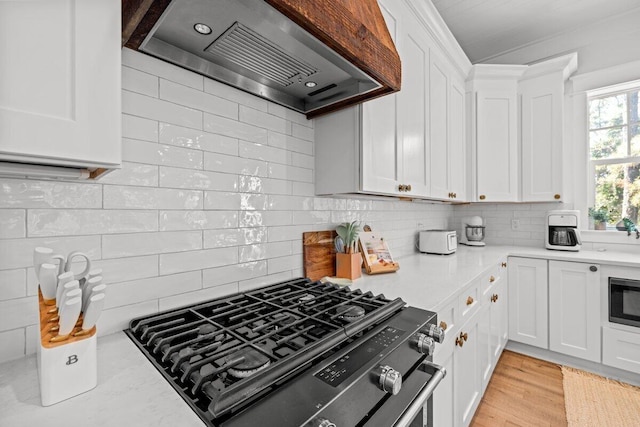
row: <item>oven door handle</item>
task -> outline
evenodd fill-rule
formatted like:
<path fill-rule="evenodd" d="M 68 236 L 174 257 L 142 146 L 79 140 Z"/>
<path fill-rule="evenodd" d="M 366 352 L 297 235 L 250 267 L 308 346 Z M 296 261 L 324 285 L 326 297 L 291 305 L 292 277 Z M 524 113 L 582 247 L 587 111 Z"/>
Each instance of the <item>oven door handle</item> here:
<path fill-rule="evenodd" d="M 394 427 L 409 427 L 417 414 L 422 410 L 425 403 L 431 396 L 435 389 L 446 375 L 446 371 L 445 368 L 429 361 L 425 361 L 421 367 L 425 372 L 429 373 L 431 377 L 419 392 L 416 397 L 398 420 Z"/>

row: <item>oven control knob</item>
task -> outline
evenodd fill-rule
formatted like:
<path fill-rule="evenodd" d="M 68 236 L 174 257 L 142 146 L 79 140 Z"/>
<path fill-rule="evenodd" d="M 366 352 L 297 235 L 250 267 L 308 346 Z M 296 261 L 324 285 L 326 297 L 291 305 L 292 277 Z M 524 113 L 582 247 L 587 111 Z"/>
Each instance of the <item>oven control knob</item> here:
<path fill-rule="evenodd" d="M 324 418 L 319 418 L 315 424 L 314 423 L 314 427 L 336 427 L 336 424 L 335 424 L 329 420 Z"/>
<path fill-rule="evenodd" d="M 429 337 L 433 338 L 436 342 L 441 343 L 444 341 L 445 337 L 445 332 L 443 328 L 434 324 L 430 324 L 425 328 L 419 331 L 424 334 L 425 334 Z"/>
<path fill-rule="evenodd" d="M 395 370 L 389 366 L 381 366 L 381 373 L 379 379 L 379 384 L 382 390 L 395 396 L 400 390 L 402 385 L 402 377 L 401 373 Z"/>
<path fill-rule="evenodd" d="M 433 355 L 435 348 L 435 343 L 433 339 L 422 333 L 417 333 L 415 337 L 415 343 L 418 352 L 427 356 Z"/>

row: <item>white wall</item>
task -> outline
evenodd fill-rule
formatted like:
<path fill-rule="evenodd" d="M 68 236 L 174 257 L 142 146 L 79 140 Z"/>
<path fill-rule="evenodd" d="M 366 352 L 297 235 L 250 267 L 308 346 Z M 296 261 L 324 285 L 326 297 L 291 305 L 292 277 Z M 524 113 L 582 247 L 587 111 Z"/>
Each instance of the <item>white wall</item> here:
<path fill-rule="evenodd" d="M 445 228 L 454 208 L 445 205 L 384 200 L 357 200 L 314 197 L 314 123 L 294 112 L 139 53 L 123 49 L 123 146 L 124 166 L 95 183 L 0 179 L 0 362 L 34 352 L 37 339 L 37 284 L 32 265 L 32 248 L 46 245 L 64 253 L 77 249 L 88 253 L 103 273 L 108 289 L 105 310 L 98 325 L 100 335 L 124 329 L 131 318 L 303 275 L 301 238 L 304 231 L 332 229 L 339 223 L 358 219 L 385 233 L 395 257 L 414 252 L 414 240 L 419 222 L 425 228 Z"/>

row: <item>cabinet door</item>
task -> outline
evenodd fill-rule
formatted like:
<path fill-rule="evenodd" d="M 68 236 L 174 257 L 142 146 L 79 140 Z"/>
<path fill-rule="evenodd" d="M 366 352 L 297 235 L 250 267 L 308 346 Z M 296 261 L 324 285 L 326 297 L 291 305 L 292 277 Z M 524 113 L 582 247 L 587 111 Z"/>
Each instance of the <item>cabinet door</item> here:
<path fill-rule="evenodd" d="M 448 152 L 449 162 L 448 167 L 449 185 L 449 189 L 447 193 L 451 192 L 455 201 L 466 201 L 466 175 L 467 167 L 466 163 L 465 122 L 465 93 L 464 82 L 453 78 L 451 80 L 449 95 L 449 108 L 448 121 L 449 135 Z"/>
<path fill-rule="evenodd" d="M 477 92 L 476 119 L 476 181 L 478 200 L 486 202 L 517 201 L 518 197 L 518 182 L 517 178 L 518 164 L 517 141 L 517 116 L 516 91 L 491 91 L 487 90 Z"/>
<path fill-rule="evenodd" d="M 430 118 L 429 122 L 430 132 L 431 153 L 429 159 L 431 171 L 431 195 L 436 198 L 447 199 L 450 192 L 449 173 L 449 152 L 448 148 L 449 138 L 448 120 L 449 106 L 449 73 L 444 61 L 433 51 L 430 66 L 430 90 L 429 94 L 430 112 Z"/>
<path fill-rule="evenodd" d="M 547 260 L 526 258 L 510 257 L 508 269 L 509 303 L 509 339 L 538 347 L 548 349 L 548 307 L 547 298 L 548 294 L 547 277 Z"/>
<path fill-rule="evenodd" d="M 0 139 L 0 160 L 82 167 L 118 167 L 121 161 L 121 68 L 120 29 L 121 21 L 120 2 L 105 0 L 56 0 L 52 1 L 0 1 L 0 27 L 5 38 L 11 35 L 11 40 L 4 39 L 0 46 Z"/>
<path fill-rule="evenodd" d="M 493 370 L 493 360 L 491 356 L 491 345 L 492 341 L 491 336 L 491 314 L 490 305 L 485 301 L 483 301 L 483 306 L 478 315 L 479 357 L 482 393 L 483 393 L 487 386 Z"/>
<path fill-rule="evenodd" d="M 454 349 L 454 366 L 455 376 L 454 380 L 455 402 L 454 408 L 456 418 L 455 425 L 460 426 L 468 426 L 473 416 L 481 398 L 482 390 L 480 368 L 481 353 L 482 349 L 480 345 L 478 325 L 478 316 L 476 315 L 461 328 L 461 333 L 466 335 L 466 341 L 463 341 L 462 346 L 456 345 Z"/>
<path fill-rule="evenodd" d="M 383 96 L 362 104 L 362 190 L 366 192 L 389 194 L 397 193 L 401 177 L 402 146 L 398 132 L 398 105 L 401 93 Z M 404 30 L 401 2 L 388 0 L 380 2 L 380 7 L 391 36 L 404 64 L 403 41 L 400 32 Z M 404 83 L 406 64 L 403 68 L 403 91 Z"/>
<path fill-rule="evenodd" d="M 598 265 L 582 263 L 554 261 L 549 261 L 549 294 L 550 350 L 596 362 L 600 362 L 601 341 L 600 326 L 600 274 Z"/>
<path fill-rule="evenodd" d="M 522 202 L 550 201 L 559 201 L 562 196 L 562 141 L 563 103 L 564 89 L 562 73 L 558 72 L 553 74 L 523 81 L 520 84 L 522 119 L 521 125 L 522 133 Z"/>
<path fill-rule="evenodd" d="M 437 351 L 433 359 L 434 363 L 444 367 L 447 373 L 436 389 L 433 394 L 433 426 L 454 426 L 454 379 L 456 372 L 453 368 L 453 351 Z"/>
<path fill-rule="evenodd" d="M 489 299 L 491 306 L 490 354 L 494 369 L 501 353 L 505 346 L 508 338 L 508 326 L 509 322 L 507 305 L 508 299 L 506 282 L 507 278 L 502 276 L 496 283 L 490 293 Z"/>

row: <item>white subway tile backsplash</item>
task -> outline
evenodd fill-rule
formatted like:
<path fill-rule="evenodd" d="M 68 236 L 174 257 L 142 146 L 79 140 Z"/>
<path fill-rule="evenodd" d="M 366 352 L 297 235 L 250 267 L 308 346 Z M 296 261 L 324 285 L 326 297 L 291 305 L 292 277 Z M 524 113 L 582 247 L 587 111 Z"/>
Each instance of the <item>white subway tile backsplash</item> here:
<path fill-rule="evenodd" d="M 99 179 L 102 184 L 131 185 L 134 186 L 158 186 L 158 166 L 154 165 L 141 164 L 135 163 L 123 162 L 122 168 L 110 172 Z"/>
<path fill-rule="evenodd" d="M 299 167 L 309 169 L 314 169 L 315 165 L 315 161 L 313 156 L 308 155 L 300 153 L 292 152 L 291 155 L 291 159 L 290 164 Z"/>
<path fill-rule="evenodd" d="M 122 137 L 147 141 L 158 142 L 158 131 L 159 123 L 156 121 L 126 114 L 122 114 Z"/>
<path fill-rule="evenodd" d="M 288 271 L 300 269 L 303 267 L 303 259 L 301 255 L 290 255 L 276 258 L 272 258 L 268 260 L 268 273 L 273 274 L 285 271 Z"/>
<path fill-rule="evenodd" d="M 219 286 L 224 284 L 236 282 L 266 275 L 267 271 L 267 261 L 258 261 L 249 263 L 235 264 L 203 270 L 203 287 L 210 287 Z"/>
<path fill-rule="evenodd" d="M 142 255 L 196 250 L 202 248 L 202 236 L 201 231 L 177 231 L 173 232 L 141 233 L 128 234 L 108 235 L 103 236 L 102 241 L 102 248 L 103 258 L 118 258 Z"/>
<path fill-rule="evenodd" d="M 208 171 L 164 167 L 160 167 L 160 187 L 195 189 L 205 190 L 234 191 L 238 189 L 238 176 L 225 173 L 212 172 Z"/>
<path fill-rule="evenodd" d="M 137 317 L 153 314 L 158 312 L 158 299 L 151 299 L 140 303 L 127 305 L 103 310 L 97 324 L 97 328 L 98 336 L 101 336 L 121 331 L 129 327 L 130 320 Z M 108 301 L 108 296 L 105 300 Z"/>
<path fill-rule="evenodd" d="M 293 136 L 271 131 L 268 134 L 268 145 L 284 149 L 309 155 L 313 155 L 313 142 L 294 137 Z"/>
<path fill-rule="evenodd" d="M 229 228 L 237 228 L 239 223 L 238 216 L 238 212 L 234 211 L 200 211 L 188 210 L 186 211 L 159 211 L 160 223 L 160 231 L 191 230 L 199 230 Z"/>
<path fill-rule="evenodd" d="M 313 183 L 299 182 L 292 182 L 292 194 L 298 196 L 315 196 L 315 187 Z"/>
<path fill-rule="evenodd" d="M 256 227 L 254 228 L 239 228 L 235 229 L 205 230 L 204 233 L 204 248 L 215 248 L 245 245 L 256 243 L 267 242 L 267 229 L 263 227 Z"/>
<path fill-rule="evenodd" d="M 314 123 L 313 120 L 308 120 L 305 115 L 284 107 L 280 105 L 272 103 L 268 103 L 268 113 L 282 118 L 295 123 L 312 128 Z"/>
<path fill-rule="evenodd" d="M 237 120 L 238 118 L 238 104 L 216 96 L 166 80 L 160 78 L 160 98 L 170 102 L 190 108 L 207 112 L 212 114 Z"/>
<path fill-rule="evenodd" d="M 239 248 L 239 263 L 251 262 L 265 259 L 267 256 L 266 248 L 265 245 L 260 244 L 251 245 L 243 246 Z"/>
<path fill-rule="evenodd" d="M 216 153 L 204 152 L 204 169 L 218 172 L 242 174 L 247 175 L 252 175 L 260 177 L 264 177 L 268 176 L 268 170 L 267 163 L 263 161 L 232 156 Z"/>
<path fill-rule="evenodd" d="M 237 156 L 239 151 L 238 146 L 238 139 L 216 134 L 205 132 L 201 130 L 192 129 L 165 123 L 160 123 L 159 138 L 160 143 L 188 148 Z"/>
<path fill-rule="evenodd" d="M 101 258 L 100 241 L 100 236 L 80 236 L 68 237 L 56 237 L 17 239 L 8 239 L 0 240 L 0 270 L 23 268 L 32 267 L 33 261 L 33 251 L 35 247 L 42 246 L 52 248 L 54 252 L 65 256 L 73 251 L 80 251 L 86 253 L 92 260 Z"/>
<path fill-rule="evenodd" d="M 0 239 L 11 238 L 20 238 L 26 236 L 26 220 L 25 222 L 26 211 L 22 209 L 4 209 L 0 211 Z"/>
<path fill-rule="evenodd" d="M 207 191 L 205 194 L 205 199 L 204 208 L 208 210 L 263 210 L 267 208 L 267 196 L 258 194 L 226 193 Z"/>
<path fill-rule="evenodd" d="M 223 297 L 234 294 L 238 292 L 238 283 L 230 283 L 223 285 L 214 287 L 210 287 L 195 291 L 159 299 L 159 309 L 162 311 L 200 303 L 210 300 Z"/>
<path fill-rule="evenodd" d="M 292 194 L 293 183 L 290 181 L 279 179 L 274 179 L 248 175 L 239 176 L 239 192 L 246 192 L 257 193 L 276 194 L 287 195 Z"/>
<path fill-rule="evenodd" d="M 200 75 L 147 55 L 126 48 L 122 48 L 122 62 L 124 66 L 130 67 L 184 85 L 198 89 L 203 90 L 204 84 L 204 77 Z"/>
<path fill-rule="evenodd" d="M 313 182 L 313 170 L 294 166 L 283 165 L 271 163 L 269 166 L 269 177 L 279 179 L 284 179 L 292 181 L 298 181 L 310 183 Z"/>
<path fill-rule="evenodd" d="M 9 331 L 0 332 L 0 361 L 9 361 L 24 356 L 25 352 L 25 330 L 21 328 Z"/>
<path fill-rule="evenodd" d="M 0 332 L 12 330 L 19 328 L 23 328 L 29 325 L 35 324 L 39 321 L 38 298 L 34 296 L 29 296 L 29 297 L 0 301 L 0 313 L 2 313 L 2 320 L 0 323 Z"/>
<path fill-rule="evenodd" d="M 266 145 L 244 141 L 240 141 L 239 148 L 239 155 L 242 157 L 284 164 L 291 163 L 291 152 L 286 150 Z"/>
<path fill-rule="evenodd" d="M 160 255 L 160 274 L 164 275 L 187 271 L 192 271 L 197 270 L 198 278 L 200 278 L 200 270 L 215 267 L 237 263 L 238 261 L 238 251 L 234 248 L 216 248 L 197 251 L 193 251 L 178 253 L 164 254 Z"/>
<path fill-rule="evenodd" d="M 113 284 L 109 284 L 107 289 L 104 308 L 106 309 L 123 306 L 183 293 L 200 289 L 202 288 L 200 272 L 193 272 L 183 273 L 138 280 Z"/>
<path fill-rule="evenodd" d="M 266 112 L 270 103 L 267 101 L 258 97 L 236 89 L 228 85 L 209 79 L 205 79 L 204 86 L 204 91 L 225 99 L 262 111 Z"/>
<path fill-rule="evenodd" d="M 298 138 L 309 141 L 314 141 L 314 129 L 309 127 L 300 125 L 296 123 L 292 123 L 292 130 L 291 135 Z"/>
<path fill-rule="evenodd" d="M 122 88 L 134 92 L 153 97 L 158 97 L 159 77 L 131 68 L 124 66 L 126 67 L 122 67 Z"/>
<path fill-rule="evenodd" d="M 102 187 L 96 184 L 27 180 L 0 178 L 0 208 L 101 208 Z"/>
<path fill-rule="evenodd" d="M 260 287 L 279 282 L 291 279 L 292 275 L 291 272 L 286 271 L 281 273 L 271 274 L 256 277 L 252 279 L 244 280 L 239 282 L 239 292 L 246 292 Z"/>
<path fill-rule="evenodd" d="M 219 134 L 230 137 L 263 144 L 267 143 L 267 130 L 263 128 L 255 126 L 251 124 L 240 122 L 231 119 L 205 113 L 204 116 L 204 130 L 208 132 Z"/>
<path fill-rule="evenodd" d="M 241 105 L 239 112 L 239 120 L 246 123 L 273 131 L 291 135 L 290 127 L 291 129 L 291 123 L 284 119 L 258 110 Z"/>
<path fill-rule="evenodd" d="M 196 169 L 202 169 L 203 165 L 203 154 L 201 151 L 144 141 L 123 138 L 122 144 L 123 160 L 131 162 L 154 164 Z"/>
<path fill-rule="evenodd" d="M 150 255 L 148 256 L 134 256 L 121 258 L 100 260 L 92 262 L 92 268 L 98 268 L 102 269 L 103 282 L 109 284 L 153 277 L 159 274 L 158 263 L 159 265 L 158 255 Z"/>
<path fill-rule="evenodd" d="M 20 298 L 27 296 L 26 289 L 26 274 L 24 269 L 18 269 L 14 270 L 4 270 L 0 271 L 0 300 L 6 300 Z"/>
<path fill-rule="evenodd" d="M 202 129 L 203 121 L 203 112 L 174 104 L 170 102 L 124 90 L 122 94 L 122 109 L 123 113 L 174 124 L 198 129 Z"/>
<path fill-rule="evenodd" d="M 314 198 L 310 197 L 291 196 L 271 195 L 269 197 L 268 209 L 273 210 L 287 210 L 291 211 L 300 210 L 309 210 L 313 209 L 314 203 Z"/>
<path fill-rule="evenodd" d="M 289 226 L 275 226 L 269 228 L 269 233 L 268 242 L 276 242 L 292 240 L 298 240 L 302 239 L 302 233 L 308 231 L 312 231 L 308 225 L 293 225 Z"/>
<path fill-rule="evenodd" d="M 158 231 L 158 217 L 156 211 L 133 211 L 111 210 L 72 210 L 50 209 L 30 209 L 28 216 L 28 231 L 29 237 L 55 236 L 66 235 L 86 235 Z"/>
<path fill-rule="evenodd" d="M 157 188 L 121 186 L 104 186 L 104 209 L 202 209 L 203 203 L 203 191 Z"/>
<path fill-rule="evenodd" d="M 325 224 L 330 222 L 331 218 L 331 211 L 297 211 L 293 213 L 293 224 L 299 225 L 308 224 Z"/>

